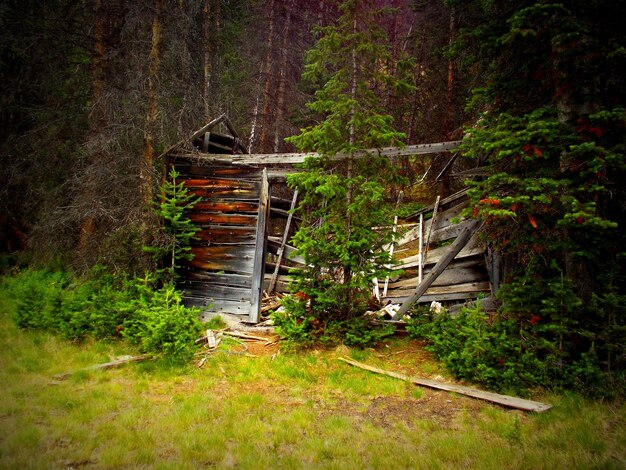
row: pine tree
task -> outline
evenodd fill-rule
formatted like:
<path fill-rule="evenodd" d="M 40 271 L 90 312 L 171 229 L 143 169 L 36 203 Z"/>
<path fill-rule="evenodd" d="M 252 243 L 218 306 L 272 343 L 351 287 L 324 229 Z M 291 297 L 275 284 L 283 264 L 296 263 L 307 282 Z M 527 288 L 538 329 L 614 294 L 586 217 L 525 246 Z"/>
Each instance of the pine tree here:
<path fill-rule="evenodd" d="M 188 193 L 183 181 L 177 182 L 179 174 L 173 167 L 169 173 L 169 179 L 165 181 L 161 188 L 164 198 L 157 204 L 156 212 L 163 222 L 160 241 L 149 247 L 145 247 L 146 251 L 152 254 L 156 260 L 163 263 L 164 267 L 158 271 L 170 280 L 177 277 L 177 271 L 181 266 L 181 261 L 189 261 L 195 256 L 191 252 L 191 242 L 200 228 L 195 226 L 185 212 L 193 208 L 200 199 Z"/>
<path fill-rule="evenodd" d="M 310 298 L 311 327 L 351 319 L 364 313 L 373 278 L 386 276 L 389 259 L 381 248 L 391 240 L 391 230 L 372 228 L 389 226 L 392 218 L 384 185 L 396 180 L 396 175 L 386 159 L 371 153 L 363 158 L 355 158 L 355 154 L 361 150 L 397 144 L 405 136 L 392 128 L 392 119 L 381 107 L 385 88 L 399 86 L 384 67 L 390 53 L 383 33 L 376 21 L 384 12 L 372 9 L 372 1 L 348 0 L 341 7 L 342 15 L 335 25 L 321 28 L 318 43 L 308 52 L 304 79 L 320 86 L 313 100 L 306 106 L 320 119 L 317 124 L 301 130 L 300 134 L 289 138 L 301 151 L 318 152 L 321 156 L 307 159 L 303 171 L 290 177 L 288 182 L 302 194 L 299 210 L 303 218 L 303 225 L 292 240 L 309 267 L 296 273 L 295 290 L 301 293 L 292 310 L 299 313 Z"/>

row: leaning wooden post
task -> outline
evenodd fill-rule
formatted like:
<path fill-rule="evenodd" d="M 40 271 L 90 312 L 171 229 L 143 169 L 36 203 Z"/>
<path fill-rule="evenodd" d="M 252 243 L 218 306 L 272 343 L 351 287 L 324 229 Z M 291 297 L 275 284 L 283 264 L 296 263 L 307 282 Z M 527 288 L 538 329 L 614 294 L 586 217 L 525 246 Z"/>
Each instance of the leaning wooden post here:
<path fill-rule="evenodd" d="M 440 202 L 440 196 L 438 195 L 435 202 L 433 210 L 433 214 L 431 219 L 431 223 L 428 230 L 425 243 L 424 242 L 425 251 L 428 252 L 430 241 L 431 235 L 437 222 L 438 210 Z"/>
<path fill-rule="evenodd" d="M 418 254 L 419 258 L 418 273 L 418 285 L 421 285 L 423 278 L 423 264 L 424 266 L 423 259 L 423 229 L 424 221 L 423 214 L 419 214 L 419 236 L 418 240 L 419 244 Z"/>
<path fill-rule="evenodd" d="M 274 291 L 277 279 L 282 258 L 283 258 L 284 250 L 287 240 L 294 209 L 296 204 L 298 193 L 297 188 L 294 193 L 290 207 L 290 211 L 288 215 L 282 240 L 279 248 L 277 254 L 277 259 L 276 264 L 270 283 L 268 291 L 270 293 Z"/>
<path fill-rule="evenodd" d="M 397 213 L 403 198 L 403 191 L 400 191 L 395 207 L 396 214 L 394 216 L 393 229 L 392 240 L 389 249 L 389 254 L 390 258 L 393 256 L 398 222 L 398 217 Z M 387 276 L 385 280 L 383 291 L 383 298 L 387 295 L 389 280 L 389 276 Z M 392 265 L 387 265 L 388 270 Z"/>
<path fill-rule="evenodd" d="M 397 313 L 393 316 L 392 320 L 400 320 L 406 313 L 414 302 L 415 302 L 421 297 L 434 281 L 446 268 L 450 263 L 469 241 L 474 233 L 482 226 L 482 220 L 475 220 L 464 228 L 450 248 L 449 252 L 437 262 L 432 269 L 418 286 L 414 294 L 404 301 Z"/>

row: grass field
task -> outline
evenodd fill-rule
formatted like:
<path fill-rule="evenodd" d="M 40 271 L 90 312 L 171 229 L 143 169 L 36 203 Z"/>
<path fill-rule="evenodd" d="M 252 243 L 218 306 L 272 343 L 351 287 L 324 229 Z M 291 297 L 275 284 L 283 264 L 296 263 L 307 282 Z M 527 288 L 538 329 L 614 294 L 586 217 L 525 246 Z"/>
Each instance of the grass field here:
<path fill-rule="evenodd" d="M 201 370 L 193 364 L 175 367 L 156 361 L 131 364 L 106 371 L 78 372 L 65 381 L 54 381 L 55 374 L 103 362 L 117 356 L 134 353 L 123 343 L 98 343 L 71 344 L 46 333 L 20 331 L 11 323 L 4 308 L 0 316 L 0 468 L 332 468 L 341 469 L 364 468 L 526 468 L 626 468 L 626 408 L 623 404 L 590 402 L 573 395 L 546 395 L 533 397 L 552 403 L 554 408 L 543 414 L 528 414 L 504 409 L 472 399 L 416 387 L 394 379 L 371 374 L 335 360 L 342 354 L 377 366 L 431 378 L 446 375 L 418 343 L 400 339 L 374 350 L 332 350 L 292 354 L 276 353 L 276 346 L 252 358 L 223 351 L 210 357 Z"/>

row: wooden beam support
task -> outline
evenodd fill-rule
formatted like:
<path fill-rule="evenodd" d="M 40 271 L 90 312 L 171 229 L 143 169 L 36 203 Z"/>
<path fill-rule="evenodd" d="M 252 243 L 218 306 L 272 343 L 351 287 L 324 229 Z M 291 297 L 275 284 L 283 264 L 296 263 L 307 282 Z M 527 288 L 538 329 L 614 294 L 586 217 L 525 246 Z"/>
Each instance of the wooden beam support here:
<path fill-rule="evenodd" d="M 284 164 L 294 164 L 303 163 L 307 157 L 320 157 L 319 153 L 284 153 L 282 154 L 254 154 L 234 155 L 212 154 L 204 154 L 198 155 L 205 159 L 211 161 L 216 161 L 229 162 L 235 164 L 261 164 L 265 165 Z M 402 147 L 390 147 L 378 149 L 371 149 L 355 152 L 352 158 L 364 158 L 369 156 L 388 157 L 394 157 L 430 154 L 448 152 L 459 147 L 461 141 L 444 142 L 427 144 L 409 145 Z M 340 160 L 348 156 L 344 154 L 339 154 L 332 157 L 327 157 L 331 160 Z M 204 131 L 207 126 L 200 130 Z"/>
<path fill-rule="evenodd" d="M 265 265 L 266 239 L 266 223 L 269 211 L 269 183 L 267 177 L 267 170 L 263 169 L 262 176 L 261 195 L 259 205 L 257 231 L 257 235 L 254 258 L 254 265 L 252 275 L 251 304 L 249 318 L 250 323 L 257 323 L 261 307 L 262 297 L 262 289 Z"/>

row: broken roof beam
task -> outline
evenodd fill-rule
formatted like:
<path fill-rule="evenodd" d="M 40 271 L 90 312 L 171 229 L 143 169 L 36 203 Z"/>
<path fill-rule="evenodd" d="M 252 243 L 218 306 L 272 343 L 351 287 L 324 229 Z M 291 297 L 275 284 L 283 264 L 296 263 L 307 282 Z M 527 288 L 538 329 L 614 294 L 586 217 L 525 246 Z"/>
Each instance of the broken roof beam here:
<path fill-rule="evenodd" d="M 198 155 L 207 160 L 229 162 L 235 164 L 261 164 L 265 165 L 282 164 L 294 164 L 303 163 L 307 157 L 319 157 L 320 153 L 293 153 L 271 154 L 252 154 L 230 155 L 226 156 L 222 154 L 204 154 Z M 388 147 L 380 149 L 371 149 L 355 152 L 354 158 L 363 158 L 369 156 L 392 157 L 433 154 L 437 153 L 448 152 L 459 147 L 461 141 L 444 142 L 427 144 L 409 145 L 402 147 Z M 339 154 L 329 158 L 332 160 L 339 160 L 347 156 L 343 154 Z"/>

